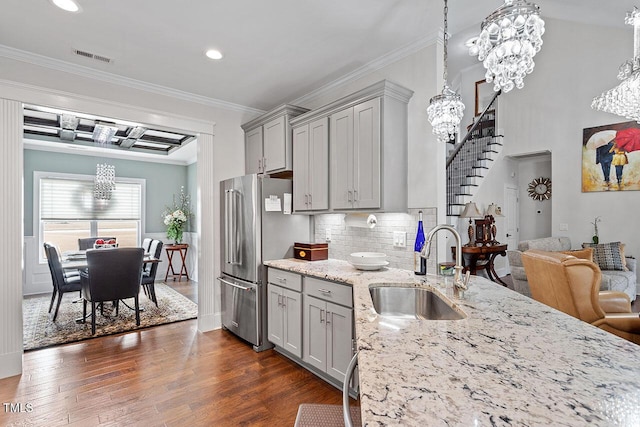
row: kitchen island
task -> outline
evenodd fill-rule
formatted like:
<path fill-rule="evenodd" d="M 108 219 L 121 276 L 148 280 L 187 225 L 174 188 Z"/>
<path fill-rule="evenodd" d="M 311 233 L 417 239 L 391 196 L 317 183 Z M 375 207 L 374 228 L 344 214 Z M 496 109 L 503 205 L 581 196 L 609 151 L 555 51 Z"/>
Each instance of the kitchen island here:
<path fill-rule="evenodd" d="M 289 259 L 264 262 L 269 266 L 327 280 L 350 284 L 353 288 L 355 325 L 359 360 L 360 401 L 363 425 L 443 426 L 447 425 L 482 426 L 488 425 L 623 426 L 640 425 L 640 347 L 483 278 L 472 276 L 468 290 L 461 295 L 454 295 L 451 278 L 440 276 L 417 277 L 410 271 L 388 268 L 378 271 L 366 272 L 357 270 L 345 261 L 331 260 L 312 262 Z M 385 283 L 400 284 L 432 288 L 450 300 L 454 308 L 467 314 L 463 320 L 411 320 L 379 316 L 375 311 L 369 291 L 369 285 Z"/>

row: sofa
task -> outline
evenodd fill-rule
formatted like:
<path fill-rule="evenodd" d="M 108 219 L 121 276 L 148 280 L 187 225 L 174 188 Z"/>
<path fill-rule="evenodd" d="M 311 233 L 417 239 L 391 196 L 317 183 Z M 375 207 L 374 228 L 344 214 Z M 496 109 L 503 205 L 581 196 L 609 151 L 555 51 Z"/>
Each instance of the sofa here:
<path fill-rule="evenodd" d="M 543 238 L 521 241 L 518 245 L 518 250 L 508 250 L 507 254 L 514 290 L 531 298 L 531 294 L 521 257 L 522 253 L 530 249 L 558 252 L 571 250 L 571 240 L 567 237 L 547 237 Z M 631 256 L 625 256 L 626 265 L 627 271 L 601 268 L 602 277 L 600 291 L 618 291 L 626 293 L 629 297 L 631 301 L 635 301 L 638 292 L 637 288 L 636 267 L 636 259 Z"/>

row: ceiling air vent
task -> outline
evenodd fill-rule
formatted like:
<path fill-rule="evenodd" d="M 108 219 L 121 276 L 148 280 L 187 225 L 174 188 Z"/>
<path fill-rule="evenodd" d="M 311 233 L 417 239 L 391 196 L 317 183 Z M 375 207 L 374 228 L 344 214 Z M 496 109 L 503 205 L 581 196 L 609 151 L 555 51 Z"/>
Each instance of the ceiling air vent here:
<path fill-rule="evenodd" d="M 109 63 L 113 62 L 113 59 L 100 55 L 85 51 L 77 49 L 73 49 L 73 51 L 76 55 L 106 63 L 108 64 Z"/>

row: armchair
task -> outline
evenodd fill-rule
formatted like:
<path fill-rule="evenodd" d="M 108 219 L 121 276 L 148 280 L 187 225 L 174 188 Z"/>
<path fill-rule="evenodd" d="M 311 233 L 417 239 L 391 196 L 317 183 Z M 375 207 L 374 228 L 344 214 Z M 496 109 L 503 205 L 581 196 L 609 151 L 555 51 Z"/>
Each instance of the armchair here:
<path fill-rule="evenodd" d="M 625 292 L 609 291 L 600 291 L 601 273 L 599 267 L 593 262 L 557 252 L 549 252 L 533 249 L 522 253 L 522 259 L 530 287 L 532 297 L 536 300 L 570 315 L 637 344 L 640 344 L 640 318 L 638 313 L 632 313 L 629 296 Z"/>
<path fill-rule="evenodd" d="M 143 270 L 142 286 L 145 293 L 158 307 L 158 304 L 155 292 L 155 280 L 158 264 L 159 263 L 146 263 Z M 162 252 L 163 242 L 155 239 L 150 242 L 150 247 L 148 251 L 154 258 L 160 258 Z"/>
<path fill-rule="evenodd" d="M 45 252 L 53 283 L 53 291 L 49 309 L 49 313 L 51 312 L 55 298 L 58 297 L 53 319 L 54 323 L 56 321 L 63 294 L 66 292 L 70 292 L 81 291 L 81 286 L 79 274 L 67 275 L 65 274 L 61 264 L 59 254 L 55 246 L 48 243 L 44 243 Z"/>
<path fill-rule="evenodd" d="M 83 305 L 83 316 L 86 320 L 87 303 L 91 301 L 92 315 L 92 335 L 96 330 L 96 303 L 111 301 L 117 303 L 120 299 L 134 298 L 135 306 L 136 325 L 140 326 L 139 302 L 138 295 L 140 290 L 144 252 L 144 248 L 117 248 L 113 249 L 87 250 L 87 257 L 88 270 L 81 272 L 82 293 L 84 298 Z"/>

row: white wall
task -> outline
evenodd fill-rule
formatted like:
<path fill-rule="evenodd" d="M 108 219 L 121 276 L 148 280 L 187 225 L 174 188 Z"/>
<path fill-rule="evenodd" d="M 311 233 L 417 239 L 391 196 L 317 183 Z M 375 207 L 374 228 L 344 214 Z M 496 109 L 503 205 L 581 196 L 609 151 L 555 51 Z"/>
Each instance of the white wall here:
<path fill-rule="evenodd" d="M 619 65 L 633 55 L 633 32 L 631 28 L 614 29 L 547 19 L 543 47 L 536 57 L 534 72 L 525 78 L 525 88 L 499 96 L 499 127 L 504 128 L 505 142 L 502 156 L 518 156 L 547 152 L 551 153 L 551 176 L 553 192 L 549 207 L 543 209 L 552 211 L 550 224 L 537 224 L 531 230 L 524 224 L 528 221 L 536 222 L 534 216 L 528 216 L 526 184 L 534 178 L 525 176 L 529 171 L 538 176 L 537 166 L 522 164 L 518 182 L 522 209 L 521 228 L 525 227 L 521 239 L 532 236 L 540 237 L 543 228 L 547 234 L 570 237 L 574 249 L 594 235 L 592 223 L 596 216 L 601 216 L 602 221 L 599 225 L 601 242 L 621 241 L 627 244 L 627 252 L 640 257 L 640 227 L 635 226 L 631 214 L 640 208 L 640 195 L 635 191 L 615 192 L 581 193 L 582 128 L 628 121 L 621 117 L 595 111 L 590 108 L 592 98 L 619 83 L 616 77 Z M 482 77 L 482 67 L 475 66 L 463 72 L 463 97 L 468 101 L 473 92 L 472 81 Z M 502 182 L 509 179 L 508 167 L 501 173 L 492 173 L 482 186 L 502 187 Z M 559 230 L 562 223 L 568 224 L 568 231 Z M 466 117 L 464 124 L 471 121 Z"/>
<path fill-rule="evenodd" d="M 539 201 L 532 199 L 528 194 L 528 185 L 533 179 L 541 177 L 550 178 L 552 171 L 552 166 L 550 156 L 545 156 L 528 159 L 517 160 L 519 172 L 518 186 L 520 190 L 519 194 L 520 210 L 519 241 L 551 236 L 552 234 L 552 216 L 554 181 L 552 181 L 552 199 Z M 563 185 L 560 181 L 559 185 Z"/>

